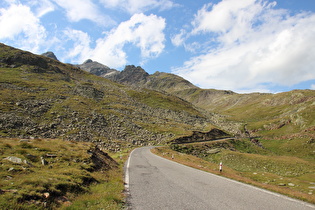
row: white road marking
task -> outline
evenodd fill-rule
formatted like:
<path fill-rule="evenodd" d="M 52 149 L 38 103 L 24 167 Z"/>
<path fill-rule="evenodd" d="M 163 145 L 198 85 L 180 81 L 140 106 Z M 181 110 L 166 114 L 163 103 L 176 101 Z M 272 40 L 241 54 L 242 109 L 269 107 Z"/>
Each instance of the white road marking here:
<path fill-rule="evenodd" d="M 134 149 L 130 154 L 128 158 L 127 164 L 126 165 L 125 180 L 125 189 L 128 194 L 129 192 L 129 181 L 130 183 L 129 178 L 130 180 L 129 176 L 129 172 L 130 162 L 131 156 L 134 151 Z"/>

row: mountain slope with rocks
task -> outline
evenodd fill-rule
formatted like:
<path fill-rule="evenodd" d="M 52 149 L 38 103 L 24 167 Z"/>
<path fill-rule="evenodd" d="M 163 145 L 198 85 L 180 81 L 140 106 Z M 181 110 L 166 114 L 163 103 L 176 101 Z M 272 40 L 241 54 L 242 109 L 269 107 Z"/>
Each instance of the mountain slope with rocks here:
<path fill-rule="evenodd" d="M 0 95 L 1 99 L 0 108 L 0 137 L 36 138 L 61 138 L 66 140 L 99 142 L 99 144 L 115 151 L 126 145 L 144 145 L 164 143 L 178 136 L 186 135 L 195 130 L 206 131 L 213 127 L 210 120 L 201 112 L 196 109 L 188 102 L 176 97 L 152 90 L 143 88 L 133 89 L 132 87 L 119 84 L 87 72 L 75 66 L 61 63 L 54 59 L 36 55 L 1 44 L 0 49 Z M 135 75 L 134 79 L 142 80 L 141 75 Z"/>
<path fill-rule="evenodd" d="M 275 94 L 261 93 L 239 94 L 232 91 L 225 90 L 203 89 L 197 87 L 181 77 L 173 74 L 159 72 L 149 75 L 142 67 L 127 66 L 122 72 L 115 72 L 115 77 L 106 77 L 119 83 L 134 86 L 143 87 L 177 96 L 191 103 L 195 106 L 211 113 L 208 117 L 218 126 L 222 127 L 231 132 L 249 136 L 271 135 L 272 136 L 276 135 L 295 134 L 306 131 L 306 132 L 314 130 L 315 124 L 314 120 L 315 116 L 314 108 L 315 102 L 315 90 L 297 90 Z M 313 134 L 309 134 L 310 138 L 314 138 Z"/>
<path fill-rule="evenodd" d="M 123 186 L 122 180 L 118 181 L 122 172 L 115 169 L 116 165 L 109 156 L 101 151 L 105 149 L 115 156 L 121 167 L 126 159 L 128 148 L 136 146 L 164 144 L 171 143 L 171 148 L 197 156 L 216 164 L 222 161 L 237 170 L 237 174 L 257 180 L 257 173 L 261 173 L 262 183 L 281 183 L 285 180 L 296 183 L 289 189 L 298 188 L 299 193 L 303 193 L 310 197 L 314 171 L 315 149 L 315 90 L 298 90 L 275 94 L 252 93 L 248 94 L 238 94 L 231 91 L 198 88 L 185 79 L 173 74 L 157 72 L 151 75 L 140 67 L 128 66 L 121 72 L 103 65 L 95 61 L 88 60 L 81 65 L 63 64 L 49 54 L 41 56 L 0 44 L 0 153 L 2 157 L 1 172 L 3 176 L 0 192 L 1 196 L 0 206 L 6 207 L 7 199 L 13 199 L 12 208 L 17 209 L 14 200 L 31 205 L 58 205 L 59 197 L 64 197 L 86 192 L 93 189 L 85 185 L 87 181 L 102 182 L 101 190 L 115 191 L 116 195 L 100 196 L 106 200 L 113 200 L 120 205 Z M 41 165 L 42 158 L 50 158 L 49 165 Z M 77 204 L 78 207 L 90 202 L 89 198 Z M 9 156 L 16 160 L 21 159 L 22 163 L 14 164 Z M 114 170 L 115 179 L 106 180 Z M 121 188 L 109 188 L 108 182 Z M 63 199 L 62 203 L 70 203 L 70 199 Z M 94 181 L 90 178 L 95 176 L 95 172 L 99 173 Z M 299 169 L 301 164 L 306 166 L 303 170 Z M 70 174 L 67 165 L 73 168 Z M 227 137 L 219 141 L 212 141 Z M 79 156 L 75 154 L 80 150 Z"/>

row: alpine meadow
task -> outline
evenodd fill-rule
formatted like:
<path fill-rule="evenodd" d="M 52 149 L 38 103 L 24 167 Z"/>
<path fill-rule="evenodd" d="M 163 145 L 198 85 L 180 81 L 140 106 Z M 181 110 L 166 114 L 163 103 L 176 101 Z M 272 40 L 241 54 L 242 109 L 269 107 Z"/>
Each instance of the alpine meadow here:
<path fill-rule="evenodd" d="M 47 208 L 62 209 L 119 209 L 124 208 L 125 198 L 124 194 L 123 167 L 129 152 L 138 146 L 161 145 L 153 151 L 169 159 L 175 155 L 175 160 L 184 164 L 271 190 L 314 203 L 315 147 L 315 90 L 296 90 L 274 94 L 261 93 L 239 94 L 231 91 L 199 88 L 183 78 L 169 73 L 157 72 L 151 75 L 140 67 L 129 65 L 121 72 L 89 59 L 81 65 L 64 64 L 51 54 L 37 55 L 1 44 L 0 57 L 0 95 L 1 99 L 0 110 L 1 159 L 0 202 L 1 208 L 14 209 L 42 209 Z M 224 162 L 224 173 L 219 173 L 218 163 Z"/>

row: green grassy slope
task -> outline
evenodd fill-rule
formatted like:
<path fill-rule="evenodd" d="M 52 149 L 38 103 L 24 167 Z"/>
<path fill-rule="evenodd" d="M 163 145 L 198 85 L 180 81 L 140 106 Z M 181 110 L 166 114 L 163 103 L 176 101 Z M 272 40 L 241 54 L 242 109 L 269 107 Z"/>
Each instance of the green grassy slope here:
<path fill-rule="evenodd" d="M 253 132 L 278 129 L 284 126 L 290 125 L 292 133 L 315 126 L 315 113 L 314 109 L 315 105 L 315 90 L 297 90 L 275 94 L 263 94 L 259 93 L 245 94 L 237 94 L 229 91 L 209 90 L 204 90 L 196 88 L 194 89 L 187 89 L 174 93 L 197 106 L 205 109 L 209 111 L 218 113 L 224 115 L 226 119 L 246 123 L 250 131 Z"/>
<path fill-rule="evenodd" d="M 90 201 L 93 202 L 93 196 L 98 196 L 95 191 L 95 187 L 103 187 L 102 196 L 98 201 L 102 203 L 103 207 L 110 206 L 114 209 L 118 209 L 122 207 L 124 198 L 121 193 L 123 189 L 122 171 L 121 170 L 122 166 L 100 151 L 95 152 L 93 148 L 93 144 L 89 142 L 81 143 L 56 139 L 36 139 L 32 140 L 6 139 L 0 138 L 0 209 L 55 209 L 64 206 L 69 206 L 83 200 L 79 196 L 91 196 Z M 44 157 L 45 165 L 41 162 Z"/>
<path fill-rule="evenodd" d="M 0 45 L 0 101 L 0 137 L 18 137 L 59 138 L 82 141 L 96 141 L 108 146 L 114 142 L 124 142 L 128 144 L 154 144 L 164 142 L 177 135 L 183 135 L 192 130 L 206 130 L 210 124 L 203 114 L 198 111 L 189 103 L 171 95 L 166 95 L 156 91 L 139 88 L 135 90 L 130 87 L 119 84 L 83 71 L 73 66 L 61 63 L 55 60 L 29 53 L 3 45 Z M 115 148 L 116 144 L 111 146 Z"/>

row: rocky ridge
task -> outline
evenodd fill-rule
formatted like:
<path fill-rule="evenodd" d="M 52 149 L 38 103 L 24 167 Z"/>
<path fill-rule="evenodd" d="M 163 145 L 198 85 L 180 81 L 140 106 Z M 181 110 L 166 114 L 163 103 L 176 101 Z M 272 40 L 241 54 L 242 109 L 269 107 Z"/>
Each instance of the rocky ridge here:
<path fill-rule="evenodd" d="M 127 65 L 122 71 L 112 70 L 108 73 L 100 74 L 95 74 L 97 75 L 128 86 L 141 88 L 145 88 L 161 92 L 165 94 L 170 94 L 183 99 L 191 103 L 189 96 L 194 95 L 194 90 L 202 90 L 194 85 L 188 81 L 179 76 L 169 73 L 160 72 L 156 72 L 151 75 L 147 73 L 144 69 L 139 66 Z M 234 121 L 226 121 L 224 116 L 207 109 L 194 101 L 192 103 L 204 113 L 211 122 L 229 132 L 239 136 L 244 136 L 244 134 L 240 128 L 242 127 L 242 123 Z M 107 69 L 108 71 L 109 67 L 90 60 L 87 60 L 90 66 L 86 69 L 86 62 L 78 66 L 82 69 L 89 72 L 94 68 L 103 68 Z M 234 94 L 232 91 L 216 91 L 210 91 L 206 95 L 215 93 Z M 203 101 L 207 101 L 208 97 L 207 99 L 200 99 Z M 201 98 L 205 98 L 202 95 Z"/>
<path fill-rule="evenodd" d="M 151 75 L 146 72 L 140 67 L 130 66 L 126 66 L 124 70 L 120 72 L 115 72 L 115 77 L 104 77 L 123 84 L 151 89 L 179 97 L 193 104 L 194 106 L 207 112 L 207 118 L 211 120 L 214 124 L 236 135 L 245 136 L 259 136 L 263 132 L 278 129 L 280 135 L 284 135 L 283 128 L 294 127 L 295 132 L 302 132 L 306 128 L 310 129 L 315 126 L 314 117 L 314 112 L 315 90 L 296 90 L 277 94 L 261 93 L 240 94 L 227 90 L 203 89 L 195 86 L 188 81 L 176 75 L 168 73 L 157 72 Z"/>
<path fill-rule="evenodd" d="M 77 65 L 76 66 L 86 71 L 101 77 L 109 78 L 109 77 L 114 75 L 118 73 L 118 71 L 114 69 L 109 68 L 109 67 L 99 63 L 90 59 L 87 59 L 83 64 Z"/>

